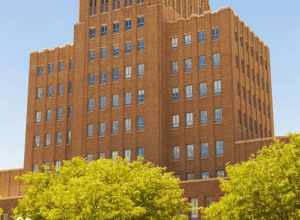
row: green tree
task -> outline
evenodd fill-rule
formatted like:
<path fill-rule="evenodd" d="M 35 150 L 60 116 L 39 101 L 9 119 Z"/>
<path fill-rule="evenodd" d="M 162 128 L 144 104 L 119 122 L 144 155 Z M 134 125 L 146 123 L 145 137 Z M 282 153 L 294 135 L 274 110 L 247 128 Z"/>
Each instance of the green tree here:
<path fill-rule="evenodd" d="M 213 204 L 204 210 L 205 219 L 212 220 L 300 220 L 300 135 L 295 135 L 290 137 L 289 143 L 276 142 L 272 145 L 268 147 L 264 147 L 259 153 L 257 157 L 238 165 L 230 165 L 227 167 L 228 179 L 221 180 L 221 188 L 225 194 L 218 203 Z"/>
<path fill-rule="evenodd" d="M 76 157 L 75 159 L 65 162 L 63 167 L 56 172 L 53 172 L 45 166 L 40 172 L 26 174 L 19 179 L 23 182 L 25 188 L 23 197 L 19 202 L 17 207 L 14 211 L 15 218 L 20 216 L 29 217 L 33 220 L 126 220 L 177 220 L 186 218 L 182 214 L 186 212 L 187 204 L 183 197 L 183 191 L 180 187 L 180 181 L 174 177 L 171 173 L 166 172 L 163 168 L 155 167 L 149 163 L 143 163 L 142 161 L 130 162 L 121 159 L 115 160 L 99 160 L 88 163 Z"/>

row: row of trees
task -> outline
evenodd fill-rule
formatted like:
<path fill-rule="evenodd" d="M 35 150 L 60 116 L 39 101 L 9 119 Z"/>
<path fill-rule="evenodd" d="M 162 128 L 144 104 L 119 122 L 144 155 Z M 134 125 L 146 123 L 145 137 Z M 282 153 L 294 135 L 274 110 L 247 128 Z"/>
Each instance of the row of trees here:
<path fill-rule="evenodd" d="M 67 219 L 82 220 L 176 220 L 186 219 L 189 208 L 187 201 L 183 199 L 183 191 L 180 187 L 180 181 L 164 169 L 141 161 L 129 162 L 122 160 L 100 160 L 88 163 L 78 158 L 66 162 L 63 167 L 56 172 L 52 172 L 46 167 L 38 173 L 29 173 L 19 178 L 25 185 L 25 194 L 14 211 L 15 216 L 29 217 L 33 220 L 63 220 Z M 225 195 L 218 202 L 213 204 L 209 207 L 201 209 L 204 219 L 211 220 L 300 220 L 300 135 L 293 135 L 287 144 L 276 142 L 271 146 L 263 148 L 257 157 L 241 164 L 229 165 L 227 169 L 228 178 L 222 180 L 220 185 Z"/>

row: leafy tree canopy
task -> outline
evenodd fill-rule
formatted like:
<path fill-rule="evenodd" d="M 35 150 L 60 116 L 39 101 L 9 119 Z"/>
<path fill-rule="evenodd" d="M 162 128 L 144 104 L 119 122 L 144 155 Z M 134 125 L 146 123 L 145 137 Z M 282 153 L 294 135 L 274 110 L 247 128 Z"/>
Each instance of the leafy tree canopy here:
<path fill-rule="evenodd" d="M 187 206 L 186 202 L 183 198 L 183 191 L 180 187 L 179 182 L 171 173 L 167 173 L 163 168 L 155 167 L 148 163 L 143 163 L 142 161 L 130 162 L 121 159 L 115 160 L 99 160 L 88 163 L 81 159 L 77 158 L 70 161 L 65 161 L 64 166 L 56 172 L 52 172 L 46 167 L 39 172 L 26 174 L 20 178 L 25 187 L 23 199 L 20 200 L 17 207 L 14 211 L 15 218 L 20 216 L 29 217 L 33 220 L 126 220 L 177 220 L 186 219 L 181 213 L 185 213 Z"/>
<path fill-rule="evenodd" d="M 204 210 L 205 219 L 212 220 L 300 220 L 300 135 L 295 135 L 290 137 L 289 143 L 276 142 L 271 146 L 263 148 L 257 157 L 238 165 L 231 165 L 227 167 L 228 179 L 221 180 L 221 188 L 226 195 L 217 203 Z"/>

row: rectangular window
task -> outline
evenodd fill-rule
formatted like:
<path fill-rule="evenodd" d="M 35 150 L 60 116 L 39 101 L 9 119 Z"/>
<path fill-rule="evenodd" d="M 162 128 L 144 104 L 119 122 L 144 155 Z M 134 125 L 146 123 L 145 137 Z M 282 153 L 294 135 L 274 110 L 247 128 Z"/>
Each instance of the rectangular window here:
<path fill-rule="evenodd" d="M 119 9 L 121 4 L 120 0 L 113 0 L 112 3 L 112 9 L 114 10 Z"/>
<path fill-rule="evenodd" d="M 88 73 L 88 85 L 90 86 L 94 86 L 96 83 L 96 75 L 94 73 L 90 73 L 89 75 Z"/>
<path fill-rule="evenodd" d="M 222 118 L 223 110 L 222 108 L 218 108 L 214 110 L 215 119 L 215 123 L 220 124 L 222 122 Z"/>
<path fill-rule="evenodd" d="M 203 83 L 200 83 L 199 89 L 199 93 L 200 97 L 203 97 L 208 95 L 208 88 L 206 83 L 205 82 L 201 82 Z"/>
<path fill-rule="evenodd" d="M 112 150 L 111 155 L 112 160 L 116 160 L 119 156 L 119 155 L 118 151 L 113 151 Z"/>
<path fill-rule="evenodd" d="M 206 56 L 205 55 L 201 55 L 200 57 L 199 55 L 199 68 L 202 69 L 207 67 L 206 60 Z"/>
<path fill-rule="evenodd" d="M 142 116 L 138 116 L 137 119 L 137 129 L 139 130 L 143 130 L 145 126 L 144 123 L 144 117 Z"/>
<path fill-rule="evenodd" d="M 172 116 L 172 128 L 179 128 L 180 122 L 180 118 L 179 114 L 176 114 Z"/>
<path fill-rule="evenodd" d="M 185 34 L 184 37 L 184 44 L 185 46 L 193 44 L 192 43 L 192 38 L 191 34 Z"/>
<path fill-rule="evenodd" d="M 67 132 L 67 145 L 70 145 L 72 141 L 72 132 L 73 131 L 69 130 Z"/>
<path fill-rule="evenodd" d="M 64 62 L 63 61 L 59 61 L 58 64 L 58 70 L 60 71 L 64 71 L 65 67 Z"/>
<path fill-rule="evenodd" d="M 108 52 L 107 48 L 100 48 L 100 58 L 103 59 L 107 58 L 108 54 Z"/>
<path fill-rule="evenodd" d="M 54 69 L 54 65 L 49 63 L 47 66 L 48 74 L 49 74 L 53 73 Z"/>
<path fill-rule="evenodd" d="M 113 33 L 119 33 L 120 31 L 120 24 L 118 23 L 113 23 Z"/>
<path fill-rule="evenodd" d="M 62 132 L 57 132 L 56 135 L 56 145 L 62 145 L 63 143 L 63 136 Z"/>
<path fill-rule="evenodd" d="M 174 146 L 172 146 L 172 159 L 175 160 L 179 160 L 180 158 L 180 147 L 176 145 Z"/>
<path fill-rule="evenodd" d="M 174 87 L 173 89 L 172 87 L 172 100 L 178 100 L 179 98 L 179 88 L 178 87 Z"/>
<path fill-rule="evenodd" d="M 49 87 L 48 85 L 48 89 L 47 93 L 48 97 L 53 97 L 54 95 L 54 87 L 50 85 Z"/>
<path fill-rule="evenodd" d="M 178 46 L 178 37 L 175 36 L 171 38 L 171 47 L 173 48 L 177 48 Z"/>
<path fill-rule="evenodd" d="M 51 134 L 47 133 L 45 136 L 45 146 L 50 146 L 51 144 Z"/>
<path fill-rule="evenodd" d="M 100 110 L 104 110 L 106 107 L 106 96 L 100 96 L 99 100 L 100 104 L 99 103 L 100 109 Z"/>
<path fill-rule="evenodd" d="M 192 198 L 191 201 L 191 220 L 194 220 L 199 219 L 199 214 L 198 199 L 196 198 Z"/>
<path fill-rule="evenodd" d="M 187 58 L 189 59 L 185 59 L 184 62 L 184 70 L 187 74 L 188 73 L 192 71 L 192 58 Z"/>
<path fill-rule="evenodd" d="M 125 69 L 125 79 L 129 80 L 130 78 L 131 80 L 132 71 L 132 67 L 130 66 L 126 66 Z"/>
<path fill-rule="evenodd" d="M 119 107 L 119 95 L 113 95 L 112 100 L 112 107 Z"/>
<path fill-rule="evenodd" d="M 214 67 L 216 67 L 220 66 L 221 62 L 221 57 L 220 53 L 214 53 L 213 56 L 212 62 Z"/>
<path fill-rule="evenodd" d="M 119 121 L 114 120 L 112 123 L 112 134 L 117 134 L 119 131 Z"/>
<path fill-rule="evenodd" d="M 177 74 L 178 72 L 178 62 L 176 61 L 171 61 L 171 73 L 173 74 Z"/>
<path fill-rule="evenodd" d="M 200 124 L 202 125 L 206 125 L 208 122 L 208 112 L 206 111 L 201 111 L 200 114 Z"/>
<path fill-rule="evenodd" d="M 129 18 L 128 20 L 125 20 L 125 30 L 127 31 L 131 30 L 132 26 L 132 22 Z"/>
<path fill-rule="evenodd" d="M 64 111 L 63 107 L 59 107 L 57 110 L 56 115 L 56 120 L 62 120 L 63 118 L 63 111 Z"/>
<path fill-rule="evenodd" d="M 198 32 L 198 40 L 200 43 L 204 43 L 206 39 L 206 37 L 205 32 L 201 31 L 203 32 Z"/>
<path fill-rule="evenodd" d="M 36 72 L 37 76 L 39 76 L 43 75 L 44 71 L 44 68 L 42 67 L 37 67 Z"/>
<path fill-rule="evenodd" d="M 64 85 L 63 84 L 59 84 L 58 87 L 58 95 L 60 96 L 64 96 Z"/>
<path fill-rule="evenodd" d="M 201 179 L 208 179 L 209 177 L 209 172 L 207 171 L 203 171 L 201 174 Z"/>
<path fill-rule="evenodd" d="M 112 49 L 113 49 L 113 56 L 115 57 L 119 56 L 120 52 L 120 51 L 119 47 L 114 45 Z"/>
<path fill-rule="evenodd" d="M 102 72 L 101 74 L 100 72 L 100 83 L 102 84 L 106 84 L 108 80 L 107 73 L 106 72 Z"/>
<path fill-rule="evenodd" d="M 55 170 L 58 171 L 60 170 L 58 169 L 60 169 L 62 165 L 62 161 L 55 161 Z"/>
<path fill-rule="evenodd" d="M 37 88 L 36 91 L 36 98 L 38 99 L 42 99 L 44 95 L 44 91 L 43 88 Z"/>
<path fill-rule="evenodd" d="M 73 90 L 73 86 L 72 81 L 69 81 L 68 84 L 68 93 L 69 95 L 72 94 Z"/>
<path fill-rule="evenodd" d="M 131 155 L 131 150 L 130 149 L 126 149 L 125 151 L 124 149 L 124 159 L 128 161 L 131 161 L 132 153 Z"/>
<path fill-rule="evenodd" d="M 132 93 L 131 92 L 127 92 L 125 95 L 125 104 L 126 106 L 130 106 L 132 101 Z"/>
<path fill-rule="evenodd" d="M 40 123 L 42 119 L 42 113 L 40 112 L 36 112 L 35 115 L 35 121 L 36 123 Z"/>
<path fill-rule="evenodd" d="M 40 135 L 39 137 L 38 135 L 34 137 L 34 147 L 40 147 Z"/>
<path fill-rule="evenodd" d="M 186 127 L 189 128 L 193 127 L 193 113 L 189 112 L 190 113 L 186 113 Z"/>
<path fill-rule="evenodd" d="M 187 159 L 189 160 L 193 160 L 194 158 L 194 145 L 192 144 L 190 144 L 186 146 L 187 154 Z"/>
<path fill-rule="evenodd" d="M 138 64 L 137 67 L 137 74 L 139 79 L 142 79 L 144 77 L 145 65 L 143 64 Z"/>
<path fill-rule="evenodd" d="M 112 81 L 116 81 L 119 80 L 120 76 L 120 71 L 118 67 L 116 67 L 112 69 Z"/>
<path fill-rule="evenodd" d="M 133 1 L 134 0 L 124 0 L 124 6 L 126 7 L 132 5 Z"/>
<path fill-rule="evenodd" d="M 130 42 L 125 42 L 125 54 L 127 55 L 131 53 L 132 49 L 132 43 Z"/>
<path fill-rule="evenodd" d="M 94 155 L 92 154 L 87 154 L 85 158 L 86 161 L 90 162 L 94 160 Z"/>
<path fill-rule="evenodd" d="M 88 112 L 91 112 L 95 110 L 96 104 L 95 99 L 93 98 L 89 98 L 88 101 Z"/>
<path fill-rule="evenodd" d="M 225 177 L 225 172 L 222 168 L 221 170 L 217 170 L 216 173 L 217 177 Z"/>
<path fill-rule="evenodd" d="M 107 12 L 108 10 L 108 0 L 101 0 L 101 7 L 100 5 L 101 12 Z"/>
<path fill-rule="evenodd" d="M 50 109 L 47 110 L 46 120 L 49 121 L 51 120 L 52 110 Z"/>
<path fill-rule="evenodd" d="M 95 39 L 96 37 L 96 28 L 93 27 L 89 29 L 89 39 Z"/>
<path fill-rule="evenodd" d="M 96 60 L 96 52 L 93 50 L 89 50 L 88 55 L 88 59 L 90 62 Z"/>
<path fill-rule="evenodd" d="M 200 147 L 201 147 L 200 152 L 201 155 L 200 155 L 202 159 L 208 158 L 209 148 L 208 147 L 208 143 L 202 143 Z"/>
<path fill-rule="evenodd" d="M 143 104 L 145 99 L 145 97 L 144 92 L 145 94 L 144 90 L 138 90 L 138 95 L 137 100 L 138 104 Z"/>
<path fill-rule="evenodd" d="M 99 155 L 99 159 L 105 159 L 106 155 L 104 152 L 100 152 Z"/>
<path fill-rule="evenodd" d="M 144 39 L 139 39 L 137 43 L 137 47 L 139 51 L 143 51 L 145 47 L 144 43 Z"/>
<path fill-rule="evenodd" d="M 101 25 L 101 36 L 103 36 L 107 35 L 108 31 L 108 26 L 106 24 L 102 24 L 104 25 Z"/>
<path fill-rule="evenodd" d="M 217 157 L 225 155 L 224 154 L 224 141 L 216 141 L 216 155 Z"/>
<path fill-rule="evenodd" d="M 192 99 L 193 95 L 193 90 L 192 85 L 189 85 L 185 86 L 185 95 L 187 99 Z"/>
<path fill-rule="evenodd" d="M 106 132 L 106 123 L 105 122 L 101 122 L 99 126 L 99 135 L 100 137 L 104 137 Z"/>
<path fill-rule="evenodd" d="M 87 127 L 87 137 L 90 138 L 94 136 L 94 125 L 92 124 L 88 124 Z"/>
<path fill-rule="evenodd" d="M 213 27 L 212 30 L 212 40 L 214 40 L 214 41 L 219 39 L 220 35 L 220 32 L 218 27 Z"/>
<path fill-rule="evenodd" d="M 130 132 L 131 130 L 131 118 L 126 118 L 125 121 L 125 132 Z"/>
<path fill-rule="evenodd" d="M 144 158 L 145 152 L 143 147 L 137 147 L 137 151 L 136 149 L 137 153 L 137 157 L 140 158 Z"/>
<path fill-rule="evenodd" d="M 138 16 L 137 19 L 137 24 L 138 28 L 144 27 L 144 16 Z"/>
<path fill-rule="evenodd" d="M 218 96 L 222 93 L 222 84 L 221 80 L 218 80 L 214 81 L 214 93 L 217 97 Z"/>

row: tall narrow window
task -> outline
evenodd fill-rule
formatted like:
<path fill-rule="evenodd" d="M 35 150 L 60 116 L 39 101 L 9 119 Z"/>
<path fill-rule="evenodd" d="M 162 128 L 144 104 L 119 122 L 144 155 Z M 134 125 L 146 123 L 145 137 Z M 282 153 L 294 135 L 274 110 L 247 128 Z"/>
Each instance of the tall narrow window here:
<path fill-rule="evenodd" d="M 138 104 L 143 104 L 145 99 L 145 94 L 144 90 L 138 90 L 138 95 L 137 100 Z"/>
<path fill-rule="evenodd" d="M 216 141 L 216 156 L 223 156 L 224 152 L 224 141 Z"/>
<path fill-rule="evenodd" d="M 220 124 L 222 121 L 223 115 L 222 117 L 223 113 L 223 109 L 222 108 L 218 108 L 214 110 L 215 119 L 215 123 Z"/>
<path fill-rule="evenodd" d="M 137 18 L 137 25 L 140 29 L 140 27 L 144 27 L 144 16 L 140 16 L 138 17 Z"/>
<path fill-rule="evenodd" d="M 144 123 L 144 117 L 142 116 L 138 116 L 137 119 L 137 129 L 139 130 L 143 130 L 145 126 Z"/>
<path fill-rule="evenodd" d="M 192 205 L 191 210 L 191 220 L 198 219 L 199 217 L 199 212 L 198 203 L 198 199 L 196 198 L 192 198 L 191 201 L 191 207 Z"/>
<path fill-rule="evenodd" d="M 142 79 L 144 77 L 145 65 L 143 64 L 138 64 L 137 67 L 137 75 L 139 79 Z"/>
<path fill-rule="evenodd" d="M 218 96 L 222 93 L 222 84 L 221 80 L 218 80 L 214 81 L 214 93 L 217 97 Z"/>
<path fill-rule="evenodd" d="M 185 95 L 187 99 L 192 99 L 193 95 L 193 90 L 192 85 L 189 85 L 185 86 Z"/>
<path fill-rule="evenodd" d="M 208 158 L 209 151 L 208 144 L 208 143 L 202 143 L 201 146 L 200 153 L 201 159 L 203 159 Z"/>
<path fill-rule="evenodd" d="M 187 114 L 186 112 L 186 127 L 189 128 L 193 127 L 193 113 L 192 112 L 188 112 Z"/>
<path fill-rule="evenodd" d="M 96 14 L 97 4 L 97 0 L 90 0 L 89 9 L 89 15 L 92 16 Z"/>
<path fill-rule="evenodd" d="M 201 82 L 199 88 L 199 93 L 200 97 L 202 97 L 207 96 L 208 92 L 207 84 L 205 82 Z"/>
<path fill-rule="evenodd" d="M 192 71 L 192 58 L 187 58 L 189 59 L 185 59 L 184 62 L 184 70 L 187 74 L 188 73 Z"/>
<path fill-rule="evenodd" d="M 221 62 L 221 57 L 220 53 L 214 53 L 213 55 L 212 62 L 214 67 L 216 67 L 220 66 Z"/>
<path fill-rule="evenodd" d="M 220 32 L 218 27 L 213 27 L 212 30 L 212 40 L 218 40 L 220 35 Z"/>
<path fill-rule="evenodd" d="M 176 114 L 172 116 L 172 128 L 178 128 L 180 124 L 180 118 L 179 114 Z"/>
<path fill-rule="evenodd" d="M 186 152 L 187 150 L 186 155 L 187 153 L 187 159 L 190 160 L 194 159 L 194 145 L 192 144 L 190 144 L 186 146 Z"/>
<path fill-rule="evenodd" d="M 121 4 L 120 1 L 121 0 L 113 0 L 112 3 L 112 9 L 114 10 L 119 9 Z"/>
<path fill-rule="evenodd" d="M 172 159 L 175 160 L 179 160 L 180 158 L 180 147 L 176 145 L 174 146 L 172 146 Z"/>
<path fill-rule="evenodd" d="M 100 8 L 101 12 L 107 12 L 108 10 L 108 0 L 101 0 L 101 4 Z"/>

